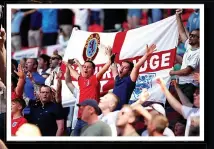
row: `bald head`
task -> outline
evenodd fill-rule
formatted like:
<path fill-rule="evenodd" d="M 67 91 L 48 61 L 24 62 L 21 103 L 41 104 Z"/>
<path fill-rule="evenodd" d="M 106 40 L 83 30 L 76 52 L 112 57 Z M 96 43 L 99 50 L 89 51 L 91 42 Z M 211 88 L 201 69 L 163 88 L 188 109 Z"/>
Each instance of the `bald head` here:
<path fill-rule="evenodd" d="M 16 136 L 41 136 L 41 133 L 38 127 L 37 126 L 32 124 L 27 123 L 25 124 L 24 124 L 20 127 L 16 133 Z"/>

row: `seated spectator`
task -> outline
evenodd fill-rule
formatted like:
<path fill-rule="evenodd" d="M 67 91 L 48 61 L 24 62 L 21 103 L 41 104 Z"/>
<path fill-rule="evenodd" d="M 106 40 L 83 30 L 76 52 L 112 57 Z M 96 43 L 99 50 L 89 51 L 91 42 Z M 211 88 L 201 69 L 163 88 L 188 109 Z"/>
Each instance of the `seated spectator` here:
<path fill-rule="evenodd" d="M 80 136 L 111 136 L 112 134 L 110 126 L 102 121 L 99 120 L 98 115 L 102 114 L 101 113 L 101 111 L 99 107 L 98 106 L 98 102 L 97 104 L 96 100 L 89 100 L 91 99 L 84 101 L 79 104 L 78 104 L 81 110 L 82 110 L 82 114 L 81 119 L 86 122 L 87 122 L 87 125 L 82 128 L 81 131 Z"/>
<path fill-rule="evenodd" d="M 23 117 L 22 112 L 23 110 L 26 106 L 26 104 L 24 100 L 22 99 L 17 98 L 13 100 L 12 100 L 11 115 L 12 113 L 11 117 L 12 115 L 11 130 L 11 135 L 14 135 L 12 136 L 16 135 L 16 133 L 20 126 L 24 124 L 25 123 L 27 123 L 27 120 Z"/>

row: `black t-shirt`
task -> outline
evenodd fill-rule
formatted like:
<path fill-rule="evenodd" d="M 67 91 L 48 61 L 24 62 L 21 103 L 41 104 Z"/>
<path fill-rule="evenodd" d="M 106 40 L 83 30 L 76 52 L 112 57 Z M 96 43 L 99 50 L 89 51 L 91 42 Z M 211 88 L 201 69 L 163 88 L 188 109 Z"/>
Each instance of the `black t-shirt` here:
<path fill-rule="evenodd" d="M 58 128 L 57 125 L 56 120 L 63 120 L 64 118 L 64 112 L 61 105 L 59 104 L 54 103 L 52 102 L 48 102 L 50 103 L 46 103 L 43 107 L 42 105 L 37 106 L 33 106 L 33 103 L 32 106 L 30 108 L 29 123 L 30 123 L 34 124 L 38 126 L 42 134 L 42 136 L 55 136 Z"/>

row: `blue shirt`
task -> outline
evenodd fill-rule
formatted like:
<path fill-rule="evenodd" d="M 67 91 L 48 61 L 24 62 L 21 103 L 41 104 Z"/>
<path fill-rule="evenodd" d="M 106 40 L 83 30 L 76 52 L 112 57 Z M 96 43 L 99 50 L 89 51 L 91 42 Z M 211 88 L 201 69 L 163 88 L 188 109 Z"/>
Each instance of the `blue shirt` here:
<path fill-rule="evenodd" d="M 199 13 L 193 12 L 189 18 L 187 24 L 187 29 L 190 34 L 193 30 L 201 28 L 200 27 L 200 13 L 198 12 Z"/>
<path fill-rule="evenodd" d="M 30 79 L 26 77 L 25 82 L 26 82 L 24 86 L 24 90 L 25 96 L 29 98 L 30 99 L 35 100 L 34 92 L 34 88 L 33 84 L 30 80 Z M 40 76 L 38 72 L 33 72 L 32 75 L 36 84 L 41 84 L 39 85 L 45 84 L 45 77 L 44 79 L 41 75 Z"/>
<path fill-rule="evenodd" d="M 20 33 L 20 28 L 22 21 L 24 17 L 24 12 L 19 11 L 15 13 L 12 18 L 11 27 L 11 33 Z"/>
<path fill-rule="evenodd" d="M 31 29 L 36 29 L 36 30 L 40 28 L 41 26 L 42 20 L 42 16 L 40 12 L 37 11 L 32 14 L 31 15 L 30 25 Z"/>
<path fill-rule="evenodd" d="M 41 132 L 42 136 L 56 136 L 57 129 L 58 129 L 57 125 L 56 120 L 60 120 L 64 119 L 65 116 L 64 113 L 62 106 L 59 104 L 58 104 L 51 102 L 44 104 L 44 106 L 43 108 L 41 104 L 36 106 L 34 105 L 35 101 L 31 101 L 33 102 L 30 107 L 29 123 L 31 123 L 38 126 Z"/>
<path fill-rule="evenodd" d="M 131 80 L 130 75 L 127 76 L 122 78 L 121 79 L 118 75 L 115 79 L 115 83 L 113 91 L 113 93 L 119 97 L 119 102 L 115 110 L 120 110 L 124 104 L 128 104 L 129 101 L 132 93 L 135 87 L 136 83 Z"/>
<path fill-rule="evenodd" d="M 58 31 L 58 10 L 56 9 L 41 9 L 37 10 L 42 14 L 42 29 L 43 33 L 57 33 Z"/>

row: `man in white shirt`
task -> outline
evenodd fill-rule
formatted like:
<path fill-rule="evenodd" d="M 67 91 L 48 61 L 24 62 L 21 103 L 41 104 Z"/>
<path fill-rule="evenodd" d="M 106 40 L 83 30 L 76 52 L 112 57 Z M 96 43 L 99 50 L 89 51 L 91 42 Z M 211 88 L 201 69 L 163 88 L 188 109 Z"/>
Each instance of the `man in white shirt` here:
<path fill-rule="evenodd" d="M 187 121 L 185 132 L 185 136 L 188 136 L 189 134 L 190 127 L 191 123 L 191 118 L 196 116 L 200 116 L 200 96 L 199 89 L 196 89 L 195 93 L 194 94 L 194 101 L 192 105 L 189 104 L 189 107 L 181 104 L 177 99 L 173 97 L 173 96 L 169 91 L 166 86 L 164 81 L 162 79 L 158 79 L 157 82 L 160 84 L 161 88 L 167 99 L 167 100 L 173 109 L 182 115 Z"/>
<path fill-rule="evenodd" d="M 182 57 L 177 55 L 176 57 L 176 61 L 181 64 L 182 62 L 181 70 L 173 71 L 175 70 L 170 71 L 170 75 L 175 75 L 179 76 L 179 86 L 183 92 L 189 99 L 192 103 L 193 101 L 193 94 L 195 91 L 197 85 L 198 87 L 198 85 L 194 80 L 193 74 L 196 72 L 199 72 L 200 56 L 200 30 L 198 29 L 193 30 L 189 35 L 189 37 L 182 23 L 181 17 L 182 11 L 183 10 L 179 9 L 177 10 L 176 11 L 176 15 L 179 33 L 180 36 L 183 43 L 185 43 L 186 52 L 184 54 L 183 59 Z"/>

